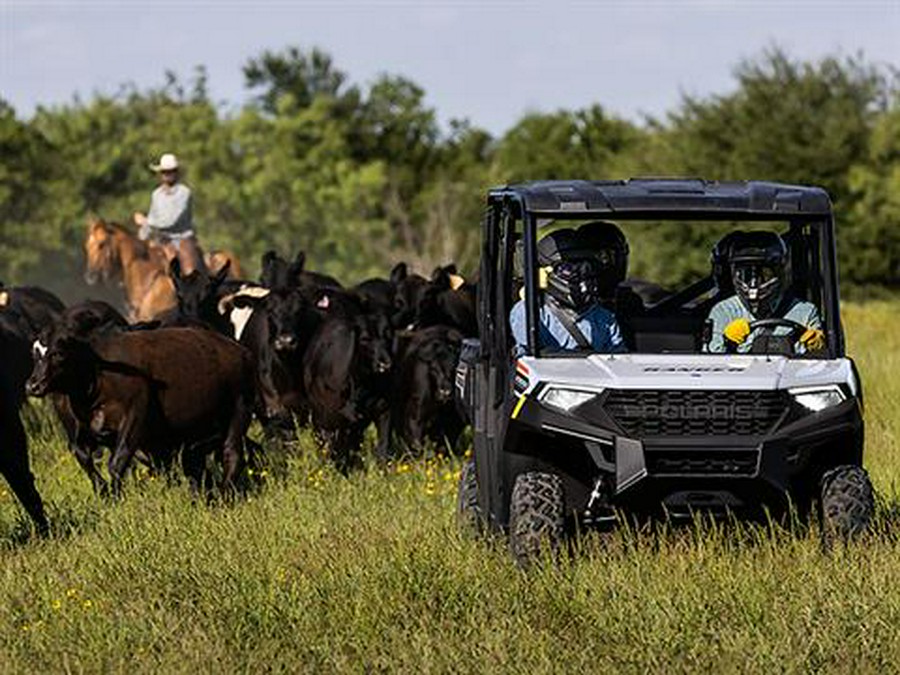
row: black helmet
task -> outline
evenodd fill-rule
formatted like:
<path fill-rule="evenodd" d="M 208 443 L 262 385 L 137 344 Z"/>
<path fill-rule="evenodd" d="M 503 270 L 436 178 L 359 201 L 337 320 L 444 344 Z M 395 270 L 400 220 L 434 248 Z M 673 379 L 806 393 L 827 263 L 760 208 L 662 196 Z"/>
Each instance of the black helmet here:
<path fill-rule="evenodd" d="M 578 256 L 582 248 L 574 230 L 570 228 L 563 228 L 550 233 L 542 237 L 537 245 L 538 262 L 542 266 L 551 266 L 565 259 Z"/>
<path fill-rule="evenodd" d="M 731 276 L 735 291 L 745 308 L 758 318 L 765 318 L 773 315 L 780 304 L 786 290 L 790 283 L 790 263 L 787 245 L 779 235 L 773 232 L 756 231 L 735 233 L 732 243 L 729 257 Z"/>
<path fill-rule="evenodd" d="M 746 235 L 745 231 L 737 230 L 728 233 L 724 236 L 716 243 L 711 252 L 712 277 L 719 291 L 721 296 L 730 295 L 734 293 L 734 288 L 732 280 L 732 273 L 730 265 L 730 258 L 735 239 Z"/>
<path fill-rule="evenodd" d="M 574 230 L 565 228 L 546 235 L 538 242 L 537 249 L 539 265 L 550 268 L 547 277 L 547 292 L 560 303 L 579 311 L 597 302 L 600 296 L 600 266 L 594 257 L 585 248 Z"/>
<path fill-rule="evenodd" d="M 576 232 L 583 248 L 599 262 L 601 292 L 604 297 L 612 295 L 615 290 L 625 279 L 627 273 L 629 248 L 625 235 L 615 223 L 604 221 L 593 221 L 580 226 Z"/>

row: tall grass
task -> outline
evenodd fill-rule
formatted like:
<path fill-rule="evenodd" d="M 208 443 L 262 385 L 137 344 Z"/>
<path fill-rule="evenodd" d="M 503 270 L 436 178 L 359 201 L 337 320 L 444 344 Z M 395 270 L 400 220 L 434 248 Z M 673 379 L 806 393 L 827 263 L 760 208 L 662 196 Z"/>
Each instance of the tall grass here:
<path fill-rule="evenodd" d="M 867 463 L 883 499 L 876 530 L 861 541 L 823 556 L 815 532 L 789 532 L 777 527 L 700 523 L 676 529 L 623 530 L 586 537 L 573 560 L 524 572 L 516 570 L 502 542 L 484 542 L 459 534 L 452 519 L 458 462 L 431 459 L 366 471 L 346 480 L 333 472 L 306 440 L 303 452 L 286 456 L 261 492 L 232 507 L 194 505 L 185 488 L 138 473 L 121 503 L 98 502 L 56 433 L 38 416 L 31 420 L 33 465 L 58 534 L 45 542 L 29 538 L 23 517 L 4 488 L 0 497 L 0 672 L 241 672 L 276 671 L 577 672 L 588 669 L 633 672 L 895 671 L 900 660 L 900 526 L 892 510 L 894 483 L 900 475 L 898 440 L 900 385 L 900 302 L 846 308 L 850 348 L 864 376 L 867 413 Z"/>

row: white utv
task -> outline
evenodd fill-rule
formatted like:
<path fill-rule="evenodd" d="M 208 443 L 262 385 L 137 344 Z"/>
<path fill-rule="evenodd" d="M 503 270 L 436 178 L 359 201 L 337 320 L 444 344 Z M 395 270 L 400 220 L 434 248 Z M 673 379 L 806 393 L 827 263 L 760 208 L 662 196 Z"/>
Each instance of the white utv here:
<path fill-rule="evenodd" d="M 513 554 L 523 563 L 547 546 L 556 547 L 574 527 L 613 521 L 619 512 L 684 518 L 698 512 L 752 517 L 818 510 L 827 541 L 864 530 L 874 510 L 872 487 L 862 466 L 864 425 L 861 383 L 853 361 L 846 356 L 840 320 L 833 217 L 828 193 L 819 188 L 760 182 L 713 182 L 694 179 L 634 179 L 618 181 L 542 181 L 493 189 L 489 193 L 484 221 L 478 301 L 479 339 L 465 341 L 456 377 L 457 397 L 474 428 L 474 458 L 462 470 L 457 511 L 463 520 L 485 530 L 508 533 Z M 777 316 L 750 323 L 750 339 L 740 353 L 713 353 L 711 309 L 733 293 L 728 266 L 717 247 L 709 275 L 675 292 L 659 292 L 642 304 L 610 302 L 629 344 L 621 353 L 597 353 L 589 348 L 562 350 L 542 346 L 539 320 L 544 291 L 536 246 L 541 233 L 574 221 L 610 220 L 632 229 L 683 226 L 709 232 L 711 242 L 731 231 L 762 229 L 778 233 L 789 249 L 791 295 L 814 306 L 821 323 L 817 349 L 798 348 L 798 336 L 809 327 Z M 509 319 L 514 303 L 524 301 L 527 337 L 522 345 L 514 342 Z M 633 292 L 623 286 L 616 295 Z"/>

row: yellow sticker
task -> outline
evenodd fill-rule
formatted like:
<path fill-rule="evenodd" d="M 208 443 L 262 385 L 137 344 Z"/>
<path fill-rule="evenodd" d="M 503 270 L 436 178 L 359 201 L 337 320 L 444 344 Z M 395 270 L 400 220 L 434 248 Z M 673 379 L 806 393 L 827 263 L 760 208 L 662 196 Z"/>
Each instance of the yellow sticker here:
<path fill-rule="evenodd" d="M 512 411 L 511 415 L 511 419 L 516 419 L 524 404 L 526 399 L 526 395 L 522 394 L 519 399 Z"/>

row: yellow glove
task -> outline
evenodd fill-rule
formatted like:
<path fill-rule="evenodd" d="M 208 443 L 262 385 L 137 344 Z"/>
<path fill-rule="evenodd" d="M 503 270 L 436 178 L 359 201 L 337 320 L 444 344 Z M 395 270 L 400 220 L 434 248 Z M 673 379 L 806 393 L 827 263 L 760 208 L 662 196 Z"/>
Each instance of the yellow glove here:
<path fill-rule="evenodd" d="M 548 276 L 551 268 L 547 266 L 539 267 L 539 288 L 544 289 L 548 288 Z"/>
<path fill-rule="evenodd" d="M 539 289 L 546 289 L 548 285 L 548 275 L 551 267 L 539 267 Z M 519 292 L 519 299 L 524 300 L 525 296 L 525 290 L 523 285 Z"/>
<path fill-rule="evenodd" d="M 825 346 L 825 336 L 823 331 L 815 328 L 807 328 L 807 330 L 803 333 L 799 339 L 799 342 L 808 350 L 806 351 L 814 352 L 823 350 Z"/>
<path fill-rule="evenodd" d="M 749 322 L 746 318 L 738 318 L 730 322 L 725 328 L 723 332 L 724 337 L 731 342 L 740 345 L 745 341 L 751 332 Z"/>

